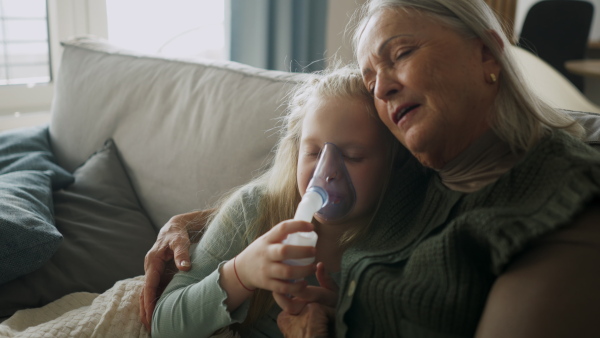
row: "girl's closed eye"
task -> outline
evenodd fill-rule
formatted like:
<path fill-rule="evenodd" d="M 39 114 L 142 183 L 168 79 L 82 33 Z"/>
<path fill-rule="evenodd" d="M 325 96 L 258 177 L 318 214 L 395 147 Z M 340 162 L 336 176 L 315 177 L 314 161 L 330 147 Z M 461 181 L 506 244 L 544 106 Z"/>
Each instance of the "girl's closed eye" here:
<path fill-rule="evenodd" d="M 319 154 L 318 152 L 305 152 L 305 157 L 313 158 L 317 158 Z"/>
<path fill-rule="evenodd" d="M 344 154 L 343 156 L 346 161 L 353 162 L 357 163 L 362 161 L 364 158 L 365 157 L 360 155 L 354 154 Z"/>
<path fill-rule="evenodd" d="M 308 148 L 303 151 L 305 157 L 309 158 L 313 158 L 317 159 L 319 156 L 321 152 L 321 149 L 319 148 L 314 148 L 310 147 L 312 148 Z"/>

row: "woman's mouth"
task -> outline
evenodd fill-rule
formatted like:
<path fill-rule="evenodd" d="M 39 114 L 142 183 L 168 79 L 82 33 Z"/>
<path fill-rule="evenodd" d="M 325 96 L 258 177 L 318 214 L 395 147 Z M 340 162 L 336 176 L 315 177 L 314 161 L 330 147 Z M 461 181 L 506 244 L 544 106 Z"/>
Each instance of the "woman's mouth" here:
<path fill-rule="evenodd" d="M 393 116 L 393 120 L 394 124 L 398 124 L 401 119 L 409 113 L 420 106 L 419 104 L 410 104 L 401 107 L 397 109 Z"/>

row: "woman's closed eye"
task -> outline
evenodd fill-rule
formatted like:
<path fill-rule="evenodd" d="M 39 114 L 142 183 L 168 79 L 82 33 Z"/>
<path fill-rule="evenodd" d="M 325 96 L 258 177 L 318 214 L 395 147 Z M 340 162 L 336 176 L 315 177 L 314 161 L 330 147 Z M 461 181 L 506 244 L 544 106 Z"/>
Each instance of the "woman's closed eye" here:
<path fill-rule="evenodd" d="M 397 52 L 395 58 L 393 58 L 397 61 L 402 59 L 410 55 L 414 50 L 414 48 L 403 48 Z"/>

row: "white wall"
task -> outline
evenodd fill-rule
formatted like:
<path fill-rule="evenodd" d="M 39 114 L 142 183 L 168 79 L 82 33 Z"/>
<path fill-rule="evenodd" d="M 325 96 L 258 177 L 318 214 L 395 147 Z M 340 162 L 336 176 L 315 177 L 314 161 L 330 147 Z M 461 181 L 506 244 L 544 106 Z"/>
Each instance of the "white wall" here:
<path fill-rule="evenodd" d="M 351 31 L 345 32 L 348 24 L 352 15 L 357 8 L 367 0 L 330 0 L 329 3 L 326 42 L 326 55 L 328 58 L 333 56 L 334 54 L 345 62 L 350 62 L 354 60 L 351 43 Z"/>

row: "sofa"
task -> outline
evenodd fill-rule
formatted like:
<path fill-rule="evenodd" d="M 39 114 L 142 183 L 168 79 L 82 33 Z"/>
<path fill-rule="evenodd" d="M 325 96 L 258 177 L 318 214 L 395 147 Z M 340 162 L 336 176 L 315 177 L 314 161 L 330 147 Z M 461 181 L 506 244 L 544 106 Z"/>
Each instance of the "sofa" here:
<path fill-rule="evenodd" d="M 0 251 L 11 262 L 19 255 L 18 271 L 0 281 L 0 317 L 6 317 L 21 309 L 41 306 L 71 292 L 81 291 L 101 293 L 119 280 L 143 274 L 144 255 L 151 247 L 161 226 L 176 214 L 210 207 L 224 193 L 258 175 L 268 162 L 278 135 L 276 127 L 285 108 L 285 97 L 291 88 L 307 75 L 257 69 L 237 63 L 175 59 L 141 55 L 125 51 L 94 38 L 79 38 L 65 42 L 60 71 L 57 77 L 50 124 L 7 131 L 0 135 L 1 152 L 11 158 L 0 164 L 12 173 L 37 170 L 41 173 L 50 173 L 52 185 L 46 192 L 24 192 L 38 204 L 45 205 L 43 226 L 47 229 L 55 225 L 58 231 L 49 235 L 40 226 L 18 227 L 17 231 L 43 232 L 44 236 L 30 236 L 16 244 L 26 248 Z M 41 152 L 49 163 L 46 167 L 17 160 Z M 43 237 L 35 247 L 46 246 L 31 253 L 31 238 Z M 29 180 L 24 186 L 49 183 L 41 182 Z M 0 266 L 5 272 L 12 268 L 7 263 Z"/>
<path fill-rule="evenodd" d="M 268 164 L 276 142 L 287 95 L 294 85 L 306 79 L 308 75 L 259 69 L 228 61 L 189 60 L 139 54 L 121 49 L 97 38 L 83 37 L 64 42 L 64 51 L 58 76 L 49 124 L 6 131 L 0 134 L 0 204 L 4 196 L 18 196 L 20 205 L 8 218 L 0 210 L 0 228 L 5 239 L 0 239 L 0 270 L 4 276 L 0 281 L 0 318 L 7 318 L 19 310 L 43 306 L 73 292 L 101 293 L 113 286 L 115 282 L 143 274 L 143 260 L 162 225 L 176 214 L 209 208 L 218 201 L 219 196 L 257 176 Z M 593 113 L 570 111 L 589 131 L 588 142 L 599 144 L 600 117 Z M 558 93 L 552 97 L 558 108 L 593 111 L 598 108 L 573 94 L 562 99 Z M 539 90 L 535 75 L 526 77 Z M 6 232 L 16 240 L 6 245 Z"/>

